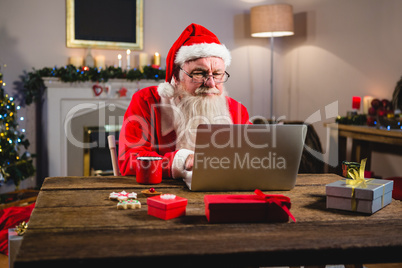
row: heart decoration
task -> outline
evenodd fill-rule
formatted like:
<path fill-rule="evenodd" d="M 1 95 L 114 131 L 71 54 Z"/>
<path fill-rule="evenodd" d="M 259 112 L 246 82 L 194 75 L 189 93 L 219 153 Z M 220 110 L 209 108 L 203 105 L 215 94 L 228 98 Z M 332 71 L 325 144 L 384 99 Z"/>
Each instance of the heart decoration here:
<path fill-rule="evenodd" d="M 93 85 L 92 89 L 93 89 L 95 96 L 99 96 L 103 91 L 103 89 L 100 85 L 96 84 L 94 85 Z"/>

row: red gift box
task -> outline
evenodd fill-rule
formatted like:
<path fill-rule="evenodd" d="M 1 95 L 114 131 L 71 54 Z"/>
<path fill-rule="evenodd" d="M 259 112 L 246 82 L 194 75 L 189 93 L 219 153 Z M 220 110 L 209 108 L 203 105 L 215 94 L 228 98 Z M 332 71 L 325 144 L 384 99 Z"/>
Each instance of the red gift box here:
<path fill-rule="evenodd" d="M 295 221 L 295 219 L 289 210 L 291 206 L 290 198 L 283 195 L 265 195 L 259 190 L 255 190 L 256 195 L 205 195 L 204 199 L 206 216 L 209 222 L 214 223 L 245 222 L 287 222 L 290 217 Z"/>
<path fill-rule="evenodd" d="M 164 194 L 156 196 L 147 198 L 148 211 L 148 215 L 154 216 L 164 220 L 167 220 L 178 217 L 185 216 L 186 212 L 187 199 L 180 197 L 168 194 Z"/>

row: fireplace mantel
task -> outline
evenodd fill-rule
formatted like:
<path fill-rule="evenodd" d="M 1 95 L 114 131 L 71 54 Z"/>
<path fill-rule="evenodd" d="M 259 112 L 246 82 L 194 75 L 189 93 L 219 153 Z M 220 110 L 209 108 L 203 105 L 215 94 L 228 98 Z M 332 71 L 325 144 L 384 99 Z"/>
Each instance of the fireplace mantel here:
<path fill-rule="evenodd" d="M 66 83 L 54 78 L 44 78 L 46 88 L 47 86 L 45 101 L 43 107 L 43 143 L 47 146 L 48 174 L 50 177 L 59 176 L 69 176 L 67 168 L 67 145 L 75 138 L 71 136 L 70 122 L 74 118 L 106 107 L 113 108 L 120 108 L 120 110 L 125 111 L 129 105 L 132 95 L 137 91 L 142 88 L 159 84 L 160 82 L 151 80 L 130 82 L 122 79 L 112 79 L 105 83 L 88 82 L 70 83 Z M 97 84 L 105 90 L 98 96 L 94 93 L 93 86 Z M 122 88 L 126 88 L 127 92 L 126 96 L 120 97 L 119 92 Z M 109 87 L 108 93 L 104 88 Z"/>

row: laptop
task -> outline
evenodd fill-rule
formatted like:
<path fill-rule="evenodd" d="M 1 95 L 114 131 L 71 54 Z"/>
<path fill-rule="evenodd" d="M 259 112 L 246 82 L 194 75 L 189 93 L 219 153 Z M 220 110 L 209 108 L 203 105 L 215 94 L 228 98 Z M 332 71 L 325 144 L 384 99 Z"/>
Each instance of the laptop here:
<path fill-rule="evenodd" d="M 191 191 L 252 191 L 256 189 L 265 190 L 291 190 L 295 185 L 307 130 L 307 125 L 285 125 L 277 124 L 255 125 L 239 125 L 201 124 L 197 129 L 193 170 L 187 173 L 184 180 Z"/>

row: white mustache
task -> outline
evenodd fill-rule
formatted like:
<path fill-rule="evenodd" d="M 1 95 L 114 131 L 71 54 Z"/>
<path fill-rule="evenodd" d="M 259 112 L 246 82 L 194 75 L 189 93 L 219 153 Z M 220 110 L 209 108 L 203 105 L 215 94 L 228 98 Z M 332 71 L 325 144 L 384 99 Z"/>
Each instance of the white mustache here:
<path fill-rule="evenodd" d="M 214 88 L 200 87 L 195 90 L 195 94 L 197 95 L 208 94 L 220 94 L 220 91 L 218 89 Z"/>

